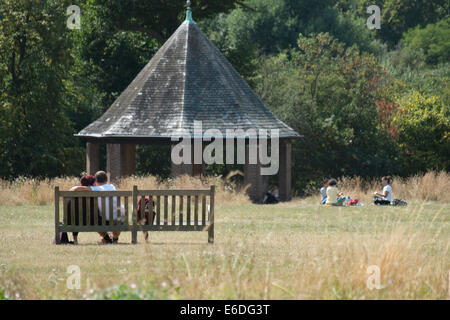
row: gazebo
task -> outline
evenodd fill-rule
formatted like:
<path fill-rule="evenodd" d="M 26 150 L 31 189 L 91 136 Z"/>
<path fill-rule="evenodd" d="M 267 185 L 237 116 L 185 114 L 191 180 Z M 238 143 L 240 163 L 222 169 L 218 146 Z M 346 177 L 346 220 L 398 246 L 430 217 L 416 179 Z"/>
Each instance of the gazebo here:
<path fill-rule="evenodd" d="M 241 129 L 245 131 L 252 129 L 279 130 L 279 162 L 278 183 L 281 201 L 291 200 L 291 139 L 301 137 L 298 133 L 274 116 L 222 54 L 209 40 L 192 19 L 191 8 L 188 6 L 186 19 L 106 112 L 97 120 L 75 135 L 86 140 L 86 170 L 90 175 L 99 170 L 99 160 L 100 144 L 106 144 L 107 156 L 106 170 L 113 181 L 118 178 L 135 174 L 135 162 L 136 144 L 174 144 L 171 137 L 182 132 L 194 132 L 194 121 L 201 121 L 203 130 L 216 129 L 224 133 L 229 129 L 234 130 Z M 261 165 L 259 161 L 255 164 L 248 163 L 249 137 L 245 137 L 247 159 L 244 165 L 244 183 L 250 185 L 247 191 L 251 199 L 256 202 L 261 202 L 267 187 L 265 176 L 260 175 Z M 172 163 L 172 177 L 183 174 L 194 175 L 203 175 L 205 170 L 205 163 L 177 164 Z"/>

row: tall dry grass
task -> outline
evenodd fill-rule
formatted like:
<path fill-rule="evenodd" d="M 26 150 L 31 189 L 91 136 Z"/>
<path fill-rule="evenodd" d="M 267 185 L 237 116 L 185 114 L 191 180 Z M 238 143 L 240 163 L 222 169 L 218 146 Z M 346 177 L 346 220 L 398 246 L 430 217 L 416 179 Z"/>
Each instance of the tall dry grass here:
<path fill-rule="evenodd" d="M 392 185 L 393 198 L 397 198 L 404 199 L 408 201 L 427 201 L 450 202 L 450 173 L 443 171 L 439 172 L 431 171 L 424 174 L 403 178 L 394 176 Z M 362 199 L 369 203 L 372 201 L 374 191 L 382 192 L 381 176 L 378 180 L 364 180 L 359 177 L 350 178 L 344 177 L 339 180 L 338 188 L 346 194 L 350 195 L 354 198 Z"/>
<path fill-rule="evenodd" d="M 117 186 L 120 190 L 131 190 L 134 185 L 142 189 L 208 189 L 212 184 L 216 186 L 216 198 L 219 203 L 226 203 L 232 200 L 234 204 L 244 204 L 250 202 L 245 193 L 245 189 L 232 182 L 233 176 L 241 173 L 234 172 L 224 178 L 220 176 L 197 178 L 182 176 L 175 179 L 169 179 L 161 182 L 154 176 L 130 177 L 118 181 Z M 79 179 L 75 177 L 60 178 L 39 180 L 33 179 L 18 178 L 12 182 L 0 180 L 0 205 L 48 205 L 53 203 L 54 186 L 59 186 L 61 190 L 67 190 L 74 186 L 79 184 Z M 410 201 L 427 201 L 450 202 L 450 174 L 446 172 L 428 172 L 428 173 L 407 178 L 394 177 L 392 185 L 394 198 L 400 198 Z M 365 181 L 359 177 L 351 178 L 340 178 L 338 187 L 346 194 L 359 199 L 367 203 L 371 203 L 374 190 L 382 191 L 381 179 L 377 180 Z"/>
<path fill-rule="evenodd" d="M 249 203 L 249 200 L 244 191 L 231 181 L 231 176 L 223 178 L 221 176 L 197 178 L 186 176 L 181 176 L 174 179 L 168 179 L 160 182 L 156 176 L 134 176 L 118 180 L 115 184 L 119 190 L 131 190 L 135 185 L 140 189 L 209 189 L 211 185 L 215 185 L 216 189 L 216 201 L 224 203 L 232 200 L 234 204 L 240 204 Z M 28 179 L 20 177 L 11 182 L 0 180 L 0 205 L 48 205 L 53 203 L 54 195 L 54 187 L 59 186 L 60 190 L 68 190 L 74 186 L 80 185 L 79 178 L 75 177 L 70 177 L 38 180 L 36 179 Z"/>
<path fill-rule="evenodd" d="M 220 205 L 216 223 L 217 238 L 214 245 L 206 245 L 206 238 L 188 233 L 152 233 L 150 243 L 145 243 L 139 233 L 139 244 L 130 246 L 124 244 L 130 241 L 130 234 L 121 235 L 124 245 L 110 246 L 91 245 L 98 237 L 94 234 L 81 234 L 82 243 L 77 246 L 54 246 L 50 245 L 52 213 L 50 208 L 38 208 L 36 216 L 39 222 L 23 219 L 36 211 L 34 207 L 25 212 L 20 208 L 2 209 L 6 212 L 13 209 L 14 214 L 0 214 L 0 221 L 4 227 L 0 233 L 0 287 L 11 293 L 18 292 L 22 299 L 73 299 L 94 298 L 119 285 L 137 284 L 136 292 L 154 292 L 158 299 L 450 299 L 448 210 L 439 204 L 423 205 L 414 204 L 405 208 L 334 208 L 314 206 L 293 209 L 294 203 L 278 206 L 275 215 L 271 206 L 234 206 Z M 82 289 L 69 291 L 66 285 L 68 265 L 79 265 L 82 271 Z M 380 287 L 376 289 L 367 286 L 374 271 L 367 272 L 372 265 L 380 269 Z M 14 228 L 19 220 L 28 223 L 25 228 Z M 27 232 L 34 225 L 43 226 L 33 232 Z M 92 287 L 94 296 L 89 296 Z"/>

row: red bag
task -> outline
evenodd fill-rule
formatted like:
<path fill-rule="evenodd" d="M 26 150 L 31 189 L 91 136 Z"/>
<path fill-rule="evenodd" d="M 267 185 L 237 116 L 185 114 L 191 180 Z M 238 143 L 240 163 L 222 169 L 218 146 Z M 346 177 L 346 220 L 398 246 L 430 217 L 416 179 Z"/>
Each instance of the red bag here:
<path fill-rule="evenodd" d="M 144 212 L 145 224 L 147 225 L 149 224 L 150 216 L 150 203 L 149 199 L 145 197 L 145 207 Z M 142 200 L 138 201 L 137 216 L 137 221 L 140 222 L 141 222 L 143 218 L 142 216 L 143 216 L 141 212 L 141 201 Z M 156 212 L 154 211 L 152 211 L 152 220 L 151 224 L 153 225 L 156 216 Z M 154 209 L 155 205 L 154 201 L 152 201 L 152 202 L 152 206 Z"/>

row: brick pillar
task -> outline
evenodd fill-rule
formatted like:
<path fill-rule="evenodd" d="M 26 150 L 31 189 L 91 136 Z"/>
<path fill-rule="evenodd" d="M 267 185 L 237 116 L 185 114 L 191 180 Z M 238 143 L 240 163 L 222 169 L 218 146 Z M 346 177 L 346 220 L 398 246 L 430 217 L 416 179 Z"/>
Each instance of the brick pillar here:
<path fill-rule="evenodd" d="M 88 175 L 94 175 L 98 170 L 99 172 L 99 160 L 100 144 L 98 143 L 87 142 L 86 147 L 86 171 Z"/>
<path fill-rule="evenodd" d="M 203 153 L 205 148 L 205 144 L 202 141 L 198 142 L 197 140 L 198 148 L 200 150 L 196 150 L 197 147 L 194 142 L 192 146 L 192 156 L 191 160 L 193 164 L 192 173 L 193 176 L 204 176 L 205 174 L 205 167 L 206 169 L 205 163 L 203 157 Z M 195 157 L 194 153 L 198 152 L 198 156 L 201 160 L 201 164 L 196 164 L 195 161 Z"/>
<path fill-rule="evenodd" d="M 107 159 L 106 168 L 108 176 L 110 182 L 114 182 L 116 180 L 121 177 L 121 149 L 120 144 L 107 144 Z"/>
<path fill-rule="evenodd" d="M 194 148 L 194 144 L 192 144 L 191 151 L 191 164 L 185 164 L 175 165 L 172 161 L 171 164 L 171 176 L 174 177 L 181 175 L 198 176 L 205 175 L 205 164 L 203 160 L 203 153 L 205 146 L 202 142 L 201 155 L 202 164 L 195 164 L 194 161 L 194 154 L 195 150 Z M 172 147 L 173 149 L 173 144 Z"/>
<path fill-rule="evenodd" d="M 187 175 L 192 176 L 193 174 L 193 164 L 185 164 L 183 163 L 179 165 L 174 164 L 171 159 L 171 176 L 174 178 L 180 175 Z M 172 145 L 172 149 L 174 146 L 175 145 Z M 193 163 L 193 161 L 190 162 Z"/>
<path fill-rule="evenodd" d="M 246 144 L 245 151 L 244 177 L 244 182 L 245 186 L 250 185 L 247 190 L 247 193 L 251 200 L 256 203 L 262 203 L 266 190 L 266 185 L 264 177 L 261 174 L 261 165 L 258 160 L 258 156 L 256 153 L 257 164 L 249 164 L 249 152 L 250 148 L 248 144 Z M 255 152 L 258 153 L 257 147 Z"/>
<path fill-rule="evenodd" d="M 107 144 L 107 171 L 110 181 L 113 182 L 117 179 L 135 174 L 135 154 L 136 148 L 134 144 Z"/>
<path fill-rule="evenodd" d="M 291 159 L 291 142 L 284 140 L 280 140 L 280 148 L 279 153 L 280 151 L 279 159 L 280 163 L 279 172 L 279 192 L 281 201 L 290 201 L 292 196 L 291 193 L 291 164 L 292 166 Z"/>
<path fill-rule="evenodd" d="M 136 145 L 134 144 L 122 144 L 121 147 L 121 175 L 124 177 L 135 175 L 136 167 Z"/>

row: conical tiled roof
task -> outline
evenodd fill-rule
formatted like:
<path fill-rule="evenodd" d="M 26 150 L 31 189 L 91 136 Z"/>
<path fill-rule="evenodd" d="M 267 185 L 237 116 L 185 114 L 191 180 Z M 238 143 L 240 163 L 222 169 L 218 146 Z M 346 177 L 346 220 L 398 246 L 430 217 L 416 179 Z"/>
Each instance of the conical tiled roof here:
<path fill-rule="evenodd" d="M 186 20 L 176 31 L 107 111 L 104 115 L 81 131 L 77 136 L 96 138 L 125 138 L 130 137 L 147 138 L 168 138 L 184 129 L 193 132 L 195 121 L 202 121 L 203 131 L 210 129 L 218 129 L 225 135 L 227 129 L 280 129 L 280 137 L 300 137 L 296 132 L 274 116 L 216 47 L 208 39 L 195 23 Z"/>

